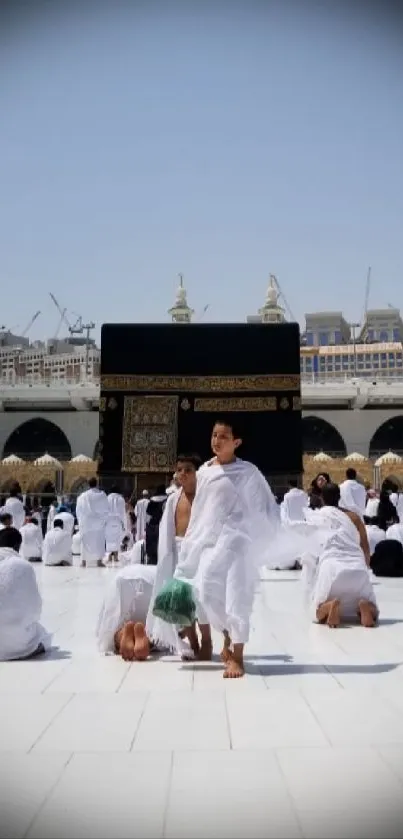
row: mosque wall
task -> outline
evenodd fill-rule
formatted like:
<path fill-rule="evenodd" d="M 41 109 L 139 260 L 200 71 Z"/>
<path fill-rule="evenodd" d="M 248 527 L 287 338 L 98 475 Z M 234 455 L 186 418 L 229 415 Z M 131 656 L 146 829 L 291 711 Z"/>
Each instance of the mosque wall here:
<path fill-rule="evenodd" d="M 99 434 L 99 416 L 97 411 L 12 411 L 0 413 L 0 456 L 2 454 L 7 441 L 12 432 L 31 419 L 40 418 L 48 420 L 62 430 L 70 444 L 73 457 L 79 454 L 84 454 L 93 457 Z M 302 413 L 303 418 L 310 417 L 318 417 L 331 425 L 339 432 L 345 443 L 347 454 L 356 451 L 368 457 L 370 442 L 377 429 L 390 419 L 402 415 L 402 410 L 392 410 L 383 408 L 371 410 L 307 410 Z"/>

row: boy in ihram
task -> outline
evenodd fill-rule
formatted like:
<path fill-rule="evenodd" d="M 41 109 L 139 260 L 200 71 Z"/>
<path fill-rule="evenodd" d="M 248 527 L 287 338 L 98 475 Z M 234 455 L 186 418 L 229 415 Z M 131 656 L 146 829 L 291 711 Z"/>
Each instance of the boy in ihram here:
<path fill-rule="evenodd" d="M 254 465 L 238 458 L 236 453 L 242 442 L 241 432 L 231 417 L 221 417 L 214 423 L 211 444 L 214 457 L 198 471 L 197 488 L 188 529 L 182 544 L 174 579 L 190 585 L 198 614 L 202 609 L 209 624 L 224 634 L 224 647 L 221 655 L 225 663 L 224 678 L 238 678 L 244 675 L 244 646 L 248 639 L 256 583 L 259 578 L 259 564 L 263 564 L 261 548 L 270 542 L 270 537 L 278 535 L 280 526 L 276 501 L 264 477 Z M 157 613 L 162 616 L 164 610 L 159 608 L 163 601 L 163 592 L 160 602 L 156 604 Z M 165 637 L 169 637 L 170 625 L 162 622 L 165 627 Z"/>

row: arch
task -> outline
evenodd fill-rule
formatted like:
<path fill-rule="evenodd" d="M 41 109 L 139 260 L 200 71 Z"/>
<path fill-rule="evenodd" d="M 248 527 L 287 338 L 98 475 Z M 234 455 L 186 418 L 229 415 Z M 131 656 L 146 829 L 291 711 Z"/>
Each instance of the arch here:
<path fill-rule="evenodd" d="M 397 415 L 386 420 L 375 432 L 371 439 L 369 450 L 370 457 L 377 457 L 391 450 L 398 454 L 403 455 L 403 415 Z"/>
<path fill-rule="evenodd" d="M 21 494 L 22 494 L 21 486 L 19 482 L 15 478 L 11 477 L 7 477 L 0 481 L 0 490 L 1 494 L 6 494 L 10 491 L 11 487 L 17 485 Z M 0 504 L 1 506 L 1 500 Z"/>
<path fill-rule="evenodd" d="M 302 423 L 303 451 L 307 454 L 314 454 L 323 451 L 331 455 L 346 456 L 347 452 L 345 443 L 341 435 L 332 424 L 321 418 L 314 416 L 303 417 Z"/>
<path fill-rule="evenodd" d="M 46 452 L 60 460 L 70 460 L 72 455 L 71 446 L 64 432 L 54 423 L 42 417 L 37 417 L 21 424 L 11 433 L 6 442 L 3 451 L 3 458 L 11 454 L 16 454 L 25 460 L 32 461 L 41 456 Z"/>

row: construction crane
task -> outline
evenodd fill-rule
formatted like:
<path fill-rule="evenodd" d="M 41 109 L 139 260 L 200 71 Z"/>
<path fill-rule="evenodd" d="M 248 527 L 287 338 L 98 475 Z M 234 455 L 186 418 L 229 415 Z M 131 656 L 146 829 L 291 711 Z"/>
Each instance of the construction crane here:
<path fill-rule="evenodd" d="M 369 267 L 367 272 L 367 276 L 365 290 L 364 305 L 363 320 L 364 324 L 366 319 L 367 314 L 371 285 L 371 267 Z"/>
<path fill-rule="evenodd" d="M 196 323 L 199 323 L 204 317 L 209 308 L 210 304 L 206 304 L 200 313 L 199 312 L 195 320 Z"/>
<path fill-rule="evenodd" d="M 66 324 L 69 332 L 71 336 L 85 334 L 86 357 L 85 360 L 85 374 L 88 378 L 89 366 L 90 332 L 95 328 L 95 323 L 91 321 L 87 323 L 83 323 L 82 316 L 73 313 L 77 319 L 73 326 L 69 321 L 66 314 L 67 309 L 62 309 L 59 303 L 53 294 L 49 292 L 51 298 L 56 307 L 59 312 L 61 319 L 59 326 L 59 329 L 62 322 Z"/>
<path fill-rule="evenodd" d="M 28 332 L 34 323 L 41 313 L 39 309 L 31 318 L 28 324 L 23 331 L 20 337 L 25 337 Z"/>
<path fill-rule="evenodd" d="M 296 320 L 291 310 L 283 291 L 277 278 L 274 274 L 271 274 L 270 277 L 274 282 L 278 290 L 280 298 L 283 302 L 287 311 L 289 317 L 292 322 L 295 322 Z"/>

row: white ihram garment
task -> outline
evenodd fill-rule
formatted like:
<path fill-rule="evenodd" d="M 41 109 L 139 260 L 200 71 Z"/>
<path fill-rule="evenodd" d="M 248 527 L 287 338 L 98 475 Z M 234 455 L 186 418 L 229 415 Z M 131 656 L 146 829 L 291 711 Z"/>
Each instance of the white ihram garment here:
<path fill-rule="evenodd" d="M 126 531 L 127 523 L 126 505 L 123 496 L 118 493 L 110 493 L 108 496 L 108 506 L 109 512 L 106 524 L 105 537 L 106 535 L 106 553 L 118 552 L 121 547 L 122 541 Z"/>
<path fill-rule="evenodd" d="M 386 539 L 399 541 L 403 545 L 403 524 L 398 523 L 390 526 L 386 532 Z"/>
<path fill-rule="evenodd" d="M 192 585 L 195 602 L 204 609 L 208 623 L 219 631 L 227 630 L 234 643 L 247 643 L 249 635 L 249 628 L 255 590 L 259 577 L 259 567 L 266 564 L 273 549 L 280 551 L 280 545 L 275 542 L 281 530 L 277 503 L 264 477 L 253 464 L 237 459 L 233 463 L 222 466 L 211 461 L 203 466 L 197 474 L 197 487 L 188 529 L 182 545 L 174 577 Z"/>
<path fill-rule="evenodd" d="M 16 497 L 7 498 L 3 509 L 4 513 L 11 514 L 13 520 L 11 525 L 15 528 L 19 530 L 23 526 L 26 516 L 24 506 L 20 499 Z"/>
<path fill-rule="evenodd" d="M 374 518 L 378 515 L 379 502 L 379 498 L 369 498 L 366 504 L 365 511 L 365 516 L 368 518 Z"/>
<path fill-rule="evenodd" d="M 79 531 L 77 531 L 73 534 L 72 539 L 72 555 L 75 556 L 80 556 L 81 554 L 81 536 Z"/>
<path fill-rule="evenodd" d="M 191 652 L 188 642 L 180 638 L 178 633 L 181 628 L 166 623 L 152 614 L 155 599 L 164 586 L 173 576 L 178 563 L 178 559 L 184 538 L 175 536 L 175 515 L 178 502 L 181 496 L 182 490 L 177 490 L 168 496 L 163 515 L 159 526 L 158 559 L 155 581 L 146 623 L 146 631 L 149 638 L 157 647 L 167 649 L 176 654 L 191 657 Z M 198 609 L 197 617 L 200 623 L 209 623 L 202 609 Z"/>
<path fill-rule="evenodd" d="M 105 553 L 105 534 L 106 524 L 109 514 L 109 509 L 108 500 L 106 494 L 97 488 L 91 488 L 82 493 L 77 499 L 76 512 L 81 538 L 81 559 L 86 562 L 87 567 L 96 566 L 98 561 L 103 560 Z"/>
<path fill-rule="evenodd" d="M 316 513 L 319 526 L 324 529 L 322 551 L 321 549 L 312 582 L 312 605 L 316 613 L 317 608 L 322 604 L 330 600 L 336 599 L 340 601 L 340 614 L 345 619 L 357 619 L 358 603 L 361 599 L 371 602 L 376 606 L 376 599 L 370 579 L 370 575 L 360 543 L 360 536 L 357 528 L 346 513 L 337 508 L 325 506 Z M 309 558 L 303 558 L 303 562 L 311 563 Z"/>
<path fill-rule="evenodd" d="M 149 501 L 149 498 L 144 498 L 139 500 L 136 504 L 134 509 L 134 513 L 136 517 L 136 541 L 141 541 L 145 539 L 146 525 L 146 513 Z"/>
<path fill-rule="evenodd" d="M 348 479 L 340 484 L 340 507 L 355 513 L 362 518 L 364 517 L 366 506 L 366 491 L 364 486 L 355 480 Z"/>
<path fill-rule="evenodd" d="M 290 521 L 303 521 L 305 518 L 305 511 L 308 507 L 309 503 L 308 495 L 303 490 L 293 487 L 284 496 L 284 498 L 280 508 L 282 522 L 287 523 Z"/>
<path fill-rule="evenodd" d="M 51 530 L 53 526 L 53 522 L 55 517 L 56 509 L 56 505 L 52 504 L 51 504 L 49 508 L 47 519 L 47 531 Z"/>
<path fill-rule="evenodd" d="M 114 641 L 115 634 L 128 621 L 140 622 L 145 624 L 150 603 L 156 574 L 156 566 L 134 565 L 129 565 L 119 571 L 109 584 L 99 615 L 96 633 L 99 648 L 103 653 L 114 652 L 115 648 Z"/>
<path fill-rule="evenodd" d="M 403 523 L 403 493 L 390 493 L 390 499 L 395 507 L 401 523 Z"/>
<path fill-rule="evenodd" d="M 370 552 L 370 556 L 372 556 L 375 550 L 376 545 L 380 542 L 385 540 L 386 536 L 385 531 L 380 528 L 376 525 L 366 525 L 366 530 Z"/>
<path fill-rule="evenodd" d="M 46 533 L 43 543 L 43 552 L 42 556 L 44 565 L 51 566 L 60 565 L 62 562 L 72 564 L 72 537 L 68 531 L 56 527 Z"/>
<path fill-rule="evenodd" d="M 22 526 L 20 530 L 22 541 L 20 549 L 20 555 L 27 560 L 41 558 L 42 552 L 43 538 L 41 528 L 37 525 L 31 522 L 28 522 Z"/>
<path fill-rule="evenodd" d="M 41 616 L 42 602 L 39 592 L 33 567 L 11 549 L 5 548 L 0 548 L 0 661 L 6 661 L 24 658 L 33 654 L 38 648 L 41 643 L 45 649 L 50 649 L 51 637 L 39 622 Z"/>

